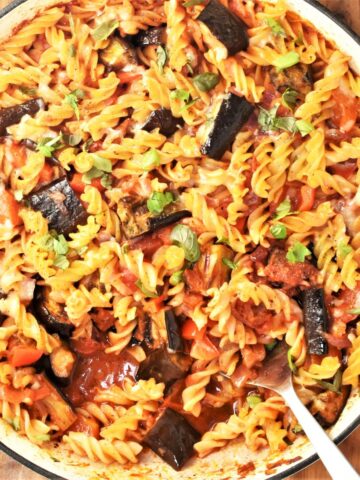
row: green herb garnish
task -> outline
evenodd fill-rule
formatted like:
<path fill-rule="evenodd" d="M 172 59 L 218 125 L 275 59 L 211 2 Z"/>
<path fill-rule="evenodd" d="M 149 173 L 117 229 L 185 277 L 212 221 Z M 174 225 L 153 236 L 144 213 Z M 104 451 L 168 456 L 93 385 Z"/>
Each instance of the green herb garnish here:
<path fill-rule="evenodd" d="M 253 409 L 255 406 L 262 402 L 262 399 L 260 395 L 255 394 L 251 394 L 246 397 L 247 404 L 248 402 L 249 407 Z"/>
<path fill-rule="evenodd" d="M 275 211 L 274 219 L 277 220 L 281 219 L 289 215 L 294 212 L 291 212 L 291 203 L 289 199 L 286 199 L 280 203 L 277 207 Z"/>
<path fill-rule="evenodd" d="M 143 293 L 146 297 L 152 298 L 156 298 L 159 296 L 155 293 L 150 291 L 145 287 L 141 281 L 142 280 L 137 280 L 135 283 L 135 284 Z"/>
<path fill-rule="evenodd" d="M 161 73 L 162 73 L 167 60 L 167 53 L 164 47 L 160 45 L 159 45 L 156 52 L 157 56 L 157 64 Z"/>
<path fill-rule="evenodd" d="M 271 17 L 269 17 L 265 19 L 265 20 L 267 24 L 271 29 L 273 34 L 277 36 L 286 36 L 285 30 L 283 28 L 280 23 L 273 18 Z"/>
<path fill-rule="evenodd" d="M 92 167 L 90 170 L 82 175 L 82 181 L 86 184 L 91 184 L 92 180 L 96 178 L 99 178 L 103 176 L 104 172 L 95 167 Z"/>
<path fill-rule="evenodd" d="M 327 390 L 329 390 L 339 394 L 340 392 L 341 394 L 342 378 L 342 371 L 339 369 L 334 376 L 333 383 L 321 380 L 317 381 L 318 385 Z"/>
<path fill-rule="evenodd" d="M 353 251 L 352 247 L 349 245 L 343 242 L 340 242 L 337 248 L 337 256 L 341 258 L 342 259 L 344 258 Z"/>
<path fill-rule="evenodd" d="M 292 428 L 292 432 L 295 434 L 303 432 L 303 429 L 301 425 L 297 424 Z"/>
<path fill-rule="evenodd" d="M 278 343 L 278 342 L 275 338 L 271 343 L 267 344 L 265 344 L 265 349 L 270 352 L 271 351 L 275 348 Z"/>
<path fill-rule="evenodd" d="M 170 276 L 169 281 L 170 285 L 175 286 L 182 282 L 183 280 L 183 271 L 181 270 L 177 272 L 175 272 Z"/>
<path fill-rule="evenodd" d="M 63 147 L 62 141 L 62 135 L 58 135 L 58 136 L 52 138 L 48 137 L 46 137 L 40 140 L 37 145 L 36 150 L 46 157 L 52 157 L 55 150 L 56 150 Z"/>
<path fill-rule="evenodd" d="M 275 239 L 277 239 L 281 240 L 286 238 L 287 236 L 287 230 L 285 226 L 281 224 L 275 224 L 270 227 L 270 232 Z"/>
<path fill-rule="evenodd" d="M 83 99 L 85 96 L 85 92 L 80 89 L 76 89 L 69 94 L 65 96 L 65 102 L 70 105 L 73 110 L 74 110 L 76 117 L 79 121 L 80 118 L 80 113 L 79 109 L 78 102 L 79 99 Z"/>
<path fill-rule="evenodd" d="M 347 313 L 354 315 L 360 315 L 360 308 L 356 308 L 349 310 Z"/>
<path fill-rule="evenodd" d="M 300 57 L 298 53 L 293 51 L 292 51 L 278 57 L 273 63 L 273 64 L 277 69 L 279 71 L 284 69 L 289 68 L 295 65 L 300 62 Z"/>
<path fill-rule="evenodd" d="M 183 249 L 185 253 L 185 259 L 192 263 L 198 261 L 200 257 L 200 248 L 198 242 L 197 237 L 193 231 L 189 227 L 185 225 L 179 224 L 174 227 L 171 233 L 170 238 L 173 243 Z"/>
<path fill-rule="evenodd" d="M 99 25 L 92 33 L 93 38 L 97 41 L 99 41 L 107 39 L 115 29 L 119 26 L 119 22 L 117 20 L 113 19 L 104 22 Z"/>
<path fill-rule="evenodd" d="M 291 371 L 295 374 L 297 373 L 297 367 L 294 362 L 294 359 L 291 354 L 291 349 L 289 349 L 287 353 L 288 364 Z"/>
<path fill-rule="evenodd" d="M 62 140 L 64 143 L 65 144 L 72 147 L 79 145 L 81 143 L 82 139 L 81 135 L 73 134 L 62 134 Z"/>
<path fill-rule="evenodd" d="M 282 101 L 284 105 L 290 109 L 292 109 L 296 106 L 296 102 L 298 94 L 299 93 L 295 90 L 291 88 L 287 88 L 282 95 Z"/>
<path fill-rule="evenodd" d="M 236 269 L 237 265 L 238 264 L 229 259 L 225 257 L 223 258 L 222 259 L 222 263 L 226 266 L 232 270 Z"/>
<path fill-rule="evenodd" d="M 310 132 L 314 130 L 314 126 L 309 122 L 304 120 L 296 120 L 295 125 L 296 129 L 301 135 L 303 137 L 310 133 Z"/>
<path fill-rule="evenodd" d="M 154 214 L 158 214 L 162 213 L 162 212 L 167 205 L 171 204 L 175 200 L 174 195 L 170 192 L 153 192 L 150 197 L 147 201 L 147 207 L 150 213 Z"/>
<path fill-rule="evenodd" d="M 155 167 L 160 165 L 160 157 L 159 153 L 156 149 L 152 148 L 143 154 L 141 162 L 141 166 L 144 170 L 148 171 L 154 168 Z"/>
<path fill-rule="evenodd" d="M 100 182 L 102 186 L 106 189 L 110 189 L 112 186 L 112 180 L 111 175 L 107 174 L 104 174 L 101 178 Z"/>
<path fill-rule="evenodd" d="M 17 87 L 19 88 L 20 92 L 26 95 L 31 96 L 36 96 L 37 94 L 37 89 L 32 87 L 22 86 Z"/>
<path fill-rule="evenodd" d="M 206 92 L 212 89 L 219 83 L 220 79 L 219 75 L 215 73 L 211 72 L 205 72 L 194 77 L 193 81 L 196 86 L 200 91 L 205 92 Z"/>
<path fill-rule="evenodd" d="M 92 153 L 93 162 L 93 166 L 98 169 L 104 172 L 109 173 L 112 171 L 112 162 L 108 159 L 94 153 L 93 155 Z"/>
<path fill-rule="evenodd" d="M 170 92 L 170 98 L 184 101 L 185 103 L 189 101 L 190 97 L 190 93 L 187 91 L 183 89 L 177 89 Z"/>
<path fill-rule="evenodd" d="M 304 262 L 306 257 L 311 255 L 311 252 L 306 246 L 299 242 L 297 242 L 292 246 L 290 247 L 286 255 L 286 259 L 291 263 L 297 263 Z"/>

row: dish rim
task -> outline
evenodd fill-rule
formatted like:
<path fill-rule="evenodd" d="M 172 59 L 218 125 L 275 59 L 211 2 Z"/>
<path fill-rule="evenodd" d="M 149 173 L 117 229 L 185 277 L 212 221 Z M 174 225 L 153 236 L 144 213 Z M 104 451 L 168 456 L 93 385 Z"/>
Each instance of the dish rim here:
<path fill-rule="evenodd" d="M 67 478 L 54 474 L 29 460 L 10 448 L 0 441 L 0 451 L 6 454 L 19 463 L 50 480 L 68 480 Z M 360 46 L 360 36 L 355 32 L 342 20 L 326 7 L 316 0 L 302 0 L 309 4 L 318 10 L 344 31 Z M 282 480 L 306 468 L 319 459 L 318 453 L 314 453 L 308 457 L 302 460 L 298 463 L 286 469 L 267 478 L 267 480 Z M 360 412 L 352 423 L 336 437 L 332 440 L 337 444 L 341 443 L 344 440 L 360 426 Z M 0 19 L 4 17 L 17 7 L 32 0 L 12 0 L 9 4 L 0 10 Z"/>

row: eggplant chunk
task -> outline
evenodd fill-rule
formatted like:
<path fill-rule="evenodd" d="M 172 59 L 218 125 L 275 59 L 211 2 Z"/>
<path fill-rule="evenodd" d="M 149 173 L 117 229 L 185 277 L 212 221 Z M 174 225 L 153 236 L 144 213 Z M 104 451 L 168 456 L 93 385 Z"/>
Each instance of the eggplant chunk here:
<path fill-rule="evenodd" d="M 63 345 L 55 349 L 50 355 L 50 362 L 51 370 L 56 380 L 61 386 L 65 386 L 69 384 L 75 365 L 76 361 L 76 357 L 75 353 L 70 350 L 67 346 Z"/>
<path fill-rule="evenodd" d="M 151 348 L 153 344 L 154 340 L 152 333 L 152 320 L 150 316 L 146 314 L 142 314 L 138 319 L 138 325 L 133 336 L 133 338 L 137 344 L 145 344 L 146 347 Z"/>
<path fill-rule="evenodd" d="M 201 435 L 189 424 L 183 416 L 173 410 L 167 408 L 144 438 L 144 443 L 167 463 L 176 470 L 180 470 L 183 466 L 194 454 L 193 447 L 200 439 Z"/>
<path fill-rule="evenodd" d="M 178 380 L 185 377 L 192 363 L 191 358 L 187 355 L 169 353 L 166 348 L 163 348 L 152 351 L 140 365 L 137 378 L 147 380 L 153 377 L 158 383 L 163 382 L 168 386 Z"/>
<path fill-rule="evenodd" d="M 70 405 L 55 387 L 51 383 L 50 381 L 43 376 L 43 380 L 46 385 L 50 390 L 50 394 L 41 400 L 41 402 L 45 407 L 49 413 L 51 420 L 59 427 L 62 432 L 66 430 L 77 420 L 77 416 Z"/>
<path fill-rule="evenodd" d="M 179 206 L 176 202 L 168 205 L 160 215 L 154 216 L 149 212 L 145 201 L 144 201 L 132 196 L 133 197 L 126 197 L 118 202 L 118 212 L 124 232 L 127 238 L 132 239 L 141 235 L 151 233 L 157 230 L 165 227 L 177 222 L 186 217 L 191 216 L 191 212 L 184 210 L 178 210 Z"/>
<path fill-rule="evenodd" d="M 279 71 L 274 67 L 270 67 L 270 76 L 271 82 L 278 91 L 283 92 L 286 88 L 290 88 L 298 92 L 301 96 L 305 96 L 308 92 L 312 90 L 313 82 L 311 66 L 300 63 L 293 66 Z"/>
<path fill-rule="evenodd" d="M 310 407 L 310 410 L 320 424 L 325 428 L 332 426 L 338 419 L 346 403 L 349 396 L 351 387 L 347 385 L 343 386 L 340 393 L 333 392 L 328 390 L 319 394 L 313 401 Z"/>
<path fill-rule="evenodd" d="M 144 130 L 149 132 L 155 129 L 155 128 L 159 128 L 159 133 L 168 137 L 175 133 L 176 130 L 183 125 L 184 122 L 182 118 L 177 118 L 172 115 L 171 110 L 163 108 L 161 108 L 152 112 L 149 116 L 142 128 Z"/>
<path fill-rule="evenodd" d="M 172 310 L 167 310 L 165 313 L 165 321 L 167 333 L 168 345 L 169 350 L 176 352 L 184 352 L 184 343 L 182 338 L 181 333 L 180 327 L 178 319 Z"/>
<path fill-rule="evenodd" d="M 22 117 L 27 114 L 33 116 L 40 110 L 45 110 L 45 101 L 41 98 L 36 98 L 27 101 L 19 105 L 14 106 L 0 109 L 0 136 L 6 135 L 6 130 L 8 126 L 14 125 L 20 122 Z"/>
<path fill-rule="evenodd" d="M 136 52 L 133 46 L 129 42 L 124 39 L 120 38 L 112 38 L 108 46 L 100 52 L 100 58 L 103 64 L 115 70 L 123 69 L 125 67 L 129 67 L 129 65 L 138 65 L 138 61 Z"/>
<path fill-rule="evenodd" d="M 63 306 L 49 298 L 50 289 L 46 287 L 41 287 L 37 286 L 35 292 L 33 306 L 37 318 L 45 327 L 49 333 L 57 333 L 64 338 L 69 338 L 74 330 L 74 325 L 69 320 Z"/>
<path fill-rule="evenodd" d="M 305 331 L 308 347 L 308 351 L 310 354 L 323 355 L 328 353 L 328 344 L 323 334 L 328 331 L 328 314 L 325 303 L 324 296 L 324 289 L 311 288 L 302 292 L 302 300 Z"/>
<path fill-rule="evenodd" d="M 67 235 L 76 230 L 77 226 L 86 223 L 87 217 L 86 211 L 77 197 L 75 193 L 69 184 L 67 178 L 64 176 L 49 183 L 35 192 L 28 195 L 27 200 L 30 206 L 33 210 L 40 211 L 44 218 L 48 220 L 49 229 L 54 229 L 59 234 Z"/>
<path fill-rule="evenodd" d="M 133 42 L 136 46 L 141 47 L 145 47 L 151 45 L 164 45 L 166 42 L 166 27 L 153 27 L 140 32 L 133 38 Z"/>
<path fill-rule="evenodd" d="M 245 98 L 229 93 L 223 100 L 218 113 L 215 119 L 212 127 L 205 142 L 201 147 L 201 153 L 217 160 L 221 159 L 226 150 L 231 146 L 237 134 L 253 112 L 254 106 L 248 102 Z"/>
<path fill-rule="evenodd" d="M 222 260 L 227 259 L 232 260 L 234 253 L 229 247 L 219 244 L 208 246 L 199 261 L 198 265 L 204 284 L 204 289 L 215 288 L 220 288 L 223 283 L 229 280 L 231 271 L 228 266 L 225 265 Z"/>
<path fill-rule="evenodd" d="M 246 24 L 237 16 L 216 0 L 210 0 L 207 5 L 200 14 L 197 19 L 204 23 L 215 37 L 227 48 L 229 55 L 233 55 L 240 51 L 248 49 L 249 42 Z"/>
<path fill-rule="evenodd" d="M 6 315 L 5 315 L 0 312 L 0 327 L 5 320 L 6 318 Z M 0 289 L 0 300 L 4 299 L 8 296 L 2 291 L 4 290 Z"/>

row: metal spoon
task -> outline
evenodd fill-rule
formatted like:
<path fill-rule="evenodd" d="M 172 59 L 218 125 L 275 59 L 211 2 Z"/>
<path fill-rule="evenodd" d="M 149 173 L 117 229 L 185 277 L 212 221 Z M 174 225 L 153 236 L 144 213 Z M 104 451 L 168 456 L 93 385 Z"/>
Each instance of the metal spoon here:
<path fill-rule="evenodd" d="M 250 385 L 265 387 L 273 390 L 282 396 L 296 417 L 301 426 L 314 447 L 333 480 L 359 480 L 359 475 L 311 414 L 298 397 L 293 387 L 291 370 L 288 365 L 287 356 L 287 347 L 285 342 L 281 342 L 267 357 L 256 379 L 248 382 Z"/>

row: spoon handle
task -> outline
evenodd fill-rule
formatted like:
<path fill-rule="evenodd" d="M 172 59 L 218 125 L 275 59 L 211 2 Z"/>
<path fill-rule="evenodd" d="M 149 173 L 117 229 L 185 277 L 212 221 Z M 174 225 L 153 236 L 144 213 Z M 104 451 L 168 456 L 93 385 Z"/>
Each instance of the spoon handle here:
<path fill-rule="evenodd" d="M 293 387 L 290 386 L 280 392 L 301 425 L 308 438 L 317 452 L 324 465 L 328 471 L 333 480 L 359 480 L 359 475 L 355 470 L 319 424 L 297 396 Z"/>

